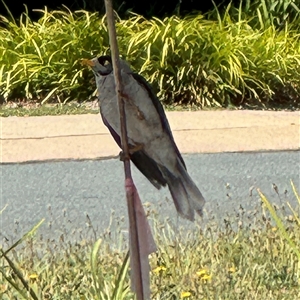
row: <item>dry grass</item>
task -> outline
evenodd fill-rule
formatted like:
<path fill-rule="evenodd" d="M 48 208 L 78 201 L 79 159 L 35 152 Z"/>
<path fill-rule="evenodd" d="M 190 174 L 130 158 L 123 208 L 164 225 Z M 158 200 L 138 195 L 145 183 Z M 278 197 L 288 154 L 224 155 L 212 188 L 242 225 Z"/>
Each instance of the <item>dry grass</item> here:
<path fill-rule="evenodd" d="M 300 224 L 299 219 L 300 199 L 295 189 L 296 208 L 288 204 L 280 210 L 274 206 L 260 193 L 261 203 L 256 210 L 248 211 L 239 208 L 236 216 L 217 223 L 212 216 L 205 226 L 200 226 L 195 229 L 176 228 L 170 220 L 159 221 L 154 210 L 148 207 L 158 248 L 157 252 L 150 257 L 152 299 L 252 299 L 295 299 L 299 296 L 300 282 L 299 250 L 300 244 Z M 67 243 L 63 234 L 59 241 L 45 240 L 32 232 L 6 250 L 2 248 L 1 269 L 2 275 L 0 289 L 2 299 L 123 299 L 135 299 L 129 288 L 128 261 L 126 250 L 126 238 L 121 230 L 122 220 L 113 219 L 116 230 L 107 229 L 102 235 L 100 240 L 96 240 L 96 234 L 93 230 L 92 222 L 88 221 L 90 231 L 83 232 L 76 243 Z"/>

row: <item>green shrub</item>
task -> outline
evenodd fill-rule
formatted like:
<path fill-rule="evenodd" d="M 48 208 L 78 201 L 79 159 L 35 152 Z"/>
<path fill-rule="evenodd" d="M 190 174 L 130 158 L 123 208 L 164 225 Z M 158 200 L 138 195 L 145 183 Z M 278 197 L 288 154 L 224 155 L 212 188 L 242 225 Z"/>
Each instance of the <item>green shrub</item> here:
<path fill-rule="evenodd" d="M 72 15 L 71 11 L 54 11 L 50 13 L 46 10 L 41 12 L 42 16 L 38 22 L 32 22 L 26 14 L 22 15 L 18 24 L 1 16 L 2 23 L 5 27 L 1 29 L 0 34 L 1 38 L 0 49 L 1 56 L 0 85 L 0 89 L 5 98 L 35 98 L 45 102 L 49 99 L 54 99 L 58 101 L 67 101 L 70 99 L 86 99 L 93 91 L 95 87 L 87 82 L 91 77 L 90 72 L 81 66 L 80 61 L 81 57 L 88 57 L 95 56 L 103 44 L 108 44 L 108 41 L 104 39 L 99 28 L 104 29 L 96 14 L 92 14 L 82 11 Z"/>
<path fill-rule="evenodd" d="M 300 45 L 299 33 L 287 22 L 280 31 L 273 23 L 260 29 L 251 26 L 252 18 L 242 18 L 241 8 L 231 14 L 229 9 L 223 15 L 217 14 L 217 19 L 207 20 L 201 15 L 189 16 L 181 19 L 175 16 L 161 20 L 155 18 L 147 20 L 135 14 L 128 20 L 117 20 L 120 52 L 132 65 L 133 69 L 139 72 L 151 82 L 164 104 L 188 104 L 200 107 L 239 105 L 279 106 L 284 103 L 294 107 L 299 105 Z M 0 16 L 1 23 L 0 32 L 0 93 L 4 99 L 37 99 L 42 102 L 50 101 L 65 102 L 71 100 L 87 100 L 93 95 L 95 87 L 92 72 L 81 65 L 81 59 L 107 53 L 109 48 L 107 31 L 104 18 L 100 18 L 97 14 L 84 11 L 72 12 L 66 9 L 65 11 L 40 11 L 42 15 L 38 22 L 32 22 L 27 15 L 23 14 L 18 22 Z M 299 17 L 294 23 L 299 22 Z"/>
<path fill-rule="evenodd" d="M 262 28 L 265 28 L 271 25 L 274 25 L 278 28 L 283 28 L 287 22 L 293 24 L 295 29 L 300 28 L 299 19 L 300 12 L 300 8 L 299 3 L 297 7 L 295 0 L 246 0 L 240 3 L 243 4 L 244 3 L 244 7 L 243 9 L 245 13 L 250 16 L 255 16 L 255 23 Z"/>

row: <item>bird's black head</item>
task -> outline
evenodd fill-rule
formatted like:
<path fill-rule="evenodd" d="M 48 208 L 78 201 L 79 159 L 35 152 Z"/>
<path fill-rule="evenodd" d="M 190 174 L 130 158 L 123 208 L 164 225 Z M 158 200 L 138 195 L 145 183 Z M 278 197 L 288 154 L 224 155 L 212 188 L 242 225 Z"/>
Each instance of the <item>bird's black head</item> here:
<path fill-rule="evenodd" d="M 96 57 L 91 60 L 86 60 L 85 64 L 89 65 L 92 69 L 96 77 L 97 76 L 106 76 L 112 73 L 113 69 L 113 66 L 111 56 L 107 55 L 103 55 L 105 56 Z M 128 64 L 124 60 L 120 59 L 120 70 L 126 73 L 132 73 L 132 72 Z"/>
<path fill-rule="evenodd" d="M 98 75 L 104 76 L 109 75 L 112 71 L 113 70 L 111 57 L 108 55 L 104 55 L 106 56 L 102 56 L 92 59 L 91 62 L 92 62 L 91 66 L 96 76 L 100 76 Z"/>
<path fill-rule="evenodd" d="M 110 64 L 112 64 L 112 61 L 111 56 L 107 55 L 106 55 L 98 57 L 97 58 L 98 62 L 102 65 L 104 66 L 109 63 Z"/>

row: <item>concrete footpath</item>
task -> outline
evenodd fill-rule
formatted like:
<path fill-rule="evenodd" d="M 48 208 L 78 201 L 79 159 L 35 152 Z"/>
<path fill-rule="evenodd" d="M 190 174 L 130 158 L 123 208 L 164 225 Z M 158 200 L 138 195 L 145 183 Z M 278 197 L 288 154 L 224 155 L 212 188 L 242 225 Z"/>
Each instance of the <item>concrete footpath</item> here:
<path fill-rule="evenodd" d="M 244 111 L 228 111 L 169 112 L 167 114 L 177 145 L 182 153 L 200 153 L 233 152 L 272 150 L 295 150 L 300 149 L 300 112 Z M 103 124 L 99 115 L 85 115 L 28 117 L 16 117 L 0 118 L 1 132 L 1 159 L 3 163 L 14 163 L 36 161 L 76 159 L 92 159 L 114 157 L 118 155 L 119 149 Z"/>

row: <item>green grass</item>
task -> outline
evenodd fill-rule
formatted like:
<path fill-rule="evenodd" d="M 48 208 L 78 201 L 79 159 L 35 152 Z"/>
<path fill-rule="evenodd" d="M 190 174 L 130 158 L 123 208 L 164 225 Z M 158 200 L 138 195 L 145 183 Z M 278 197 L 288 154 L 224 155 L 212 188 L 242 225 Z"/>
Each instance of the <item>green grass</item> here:
<path fill-rule="evenodd" d="M 98 105 L 93 107 L 89 107 L 88 102 L 83 103 L 85 104 L 74 102 L 68 102 L 64 104 L 39 104 L 35 102 L 33 105 L 26 105 L 31 103 L 26 101 L 25 103 L 12 105 L 0 105 L 0 117 L 9 117 L 13 116 L 22 117 L 38 116 L 61 115 L 66 115 L 89 114 L 98 114 L 99 110 Z M 198 111 L 199 109 L 211 111 L 223 110 L 224 108 L 216 106 L 201 107 L 194 105 L 188 105 L 175 104 L 171 105 L 164 105 L 165 111 Z M 296 108 L 290 107 L 286 107 L 285 105 L 267 106 L 261 107 L 259 104 L 254 106 L 246 106 L 242 108 L 250 109 L 267 110 L 271 110 L 276 111 L 285 109 L 293 110 Z M 228 110 L 233 109 L 231 110 L 241 109 L 241 107 L 236 107 L 232 105 L 225 108 Z"/>
<path fill-rule="evenodd" d="M 299 108 L 300 50 L 300 37 L 297 25 L 300 19 L 297 13 L 291 19 L 280 14 L 281 10 L 276 8 L 276 12 L 264 13 L 269 4 L 265 7 L 255 1 L 257 6 L 234 8 L 230 6 L 225 12 L 214 11 L 211 15 L 205 16 L 200 14 L 181 18 L 174 16 L 161 20 L 154 18 L 147 20 L 137 14 L 126 20 L 117 19 L 120 52 L 132 65 L 133 69 L 138 71 L 150 81 L 164 105 L 192 105 L 199 108 L 208 107 L 281 107 L 293 109 Z M 109 52 L 108 37 L 105 18 L 100 18 L 97 14 L 84 11 L 72 12 L 68 10 L 48 12 L 47 9 L 40 11 L 42 17 L 35 23 L 24 13 L 19 20 L 9 19 L 0 15 L 0 93 L 4 101 L 20 99 L 32 99 L 42 103 L 50 102 L 65 103 L 71 100 L 84 101 L 89 99 L 94 95 L 95 85 L 92 72 L 81 65 L 81 58 L 89 58 Z M 277 21 L 281 18 L 285 19 L 283 25 L 279 27 Z"/>
<path fill-rule="evenodd" d="M 23 117 L 38 116 L 61 115 L 65 115 L 88 114 L 98 114 L 99 112 L 98 104 L 92 107 L 87 104 L 90 102 L 82 103 L 70 102 L 63 104 L 41 104 L 34 102 L 32 103 L 28 102 L 24 102 L 19 104 L 11 103 L 8 105 L 0 105 L 0 117 L 8 117 L 12 116 Z M 168 105 L 164 107 L 166 111 L 196 111 L 200 108 L 196 106 L 180 105 Z M 216 107 L 210 107 L 202 109 L 206 110 L 218 110 L 223 109 Z M 233 106 L 232 109 L 236 109 Z"/>
<path fill-rule="evenodd" d="M 95 114 L 99 113 L 99 109 L 92 109 L 85 106 L 86 105 L 66 104 L 47 105 L 43 105 L 34 107 L 14 107 L 0 106 L 0 117 L 19 116 L 17 117 L 33 116 L 37 116 L 58 115 L 64 115 L 87 114 Z"/>
<path fill-rule="evenodd" d="M 160 222 L 155 210 L 152 206 L 147 207 L 158 249 L 150 258 L 151 270 L 151 285 L 152 299 L 250 299 L 286 299 L 293 300 L 298 298 L 300 286 L 300 225 L 299 221 L 300 199 L 293 185 L 297 204 L 293 207 L 288 203 L 280 208 L 272 204 L 260 193 L 261 204 L 250 211 L 240 208 L 234 217 L 226 217 L 224 221 L 215 219 L 213 212 L 207 212 L 208 222 L 205 226 L 198 225 L 193 229 L 178 228 L 169 218 Z M 127 255 L 122 219 L 112 216 L 112 227 L 116 228 L 113 232 L 110 227 L 101 235 L 101 239 L 97 241 L 97 234 L 90 219 L 87 220 L 89 230 L 81 231 L 77 243 L 68 243 L 68 233 L 64 232 L 58 241 L 47 240 L 34 234 L 35 228 L 18 242 L 1 250 L 2 254 L 0 271 L 2 275 L 0 286 L 1 299 L 112 299 L 135 299 L 130 290 Z"/>

